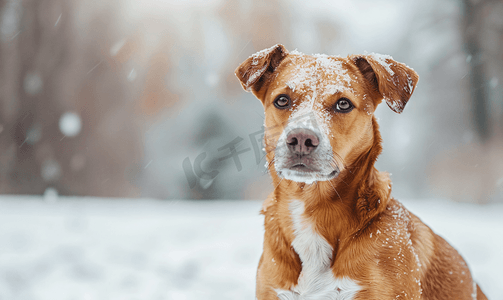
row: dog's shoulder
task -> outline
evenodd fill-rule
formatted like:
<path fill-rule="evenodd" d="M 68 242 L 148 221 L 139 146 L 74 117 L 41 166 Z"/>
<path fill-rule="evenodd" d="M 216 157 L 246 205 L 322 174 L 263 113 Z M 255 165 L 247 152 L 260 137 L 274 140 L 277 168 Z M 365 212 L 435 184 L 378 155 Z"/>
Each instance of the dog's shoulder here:
<path fill-rule="evenodd" d="M 260 209 L 260 214 L 265 215 L 270 207 L 273 206 L 274 203 L 277 202 L 275 197 L 274 193 L 270 193 L 263 203 L 262 206 L 261 211 Z"/>
<path fill-rule="evenodd" d="M 391 198 L 381 217 L 384 222 L 382 231 L 392 239 L 394 243 L 401 245 L 405 245 L 413 255 L 422 278 L 427 271 L 431 263 L 432 258 L 435 254 L 435 249 L 438 242 L 438 236 L 418 217 L 407 209 L 402 203 L 395 199 Z"/>

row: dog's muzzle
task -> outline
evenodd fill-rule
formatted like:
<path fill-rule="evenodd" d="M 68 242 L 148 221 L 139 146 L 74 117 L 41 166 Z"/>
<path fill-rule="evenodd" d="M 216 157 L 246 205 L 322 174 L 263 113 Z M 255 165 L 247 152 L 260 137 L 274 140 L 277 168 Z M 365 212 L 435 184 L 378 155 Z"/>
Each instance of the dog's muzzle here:
<path fill-rule="evenodd" d="M 285 132 L 278 142 L 278 146 L 282 145 L 282 147 L 277 147 L 276 152 L 276 161 L 275 165 L 277 174 L 281 177 L 298 182 L 311 183 L 315 181 L 324 181 L 332 179 L 338 175 L 338 168 L 332 166 L 331 148 L 327 140 L 322 140 L 317 132 L 308 128 L 297 127 Z"/>

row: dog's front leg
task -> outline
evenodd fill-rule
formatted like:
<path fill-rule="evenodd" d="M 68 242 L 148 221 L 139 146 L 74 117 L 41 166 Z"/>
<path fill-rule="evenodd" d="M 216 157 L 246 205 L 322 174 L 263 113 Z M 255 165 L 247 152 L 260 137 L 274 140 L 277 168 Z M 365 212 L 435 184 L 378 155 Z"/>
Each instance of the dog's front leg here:
<path fill-rule="evenodd" d="M 272 277 L 263 275 L 265 270 L 269 268 L 260 263 L 257 274 L 256 296 L 257 300 L 279 300 L 277 299 L 286 300 L 295 300 L 298 299 L 289 294 L 292 293 L 284 288 L 287 288 L 284 283 L 275 281 L 282 280 L 277 276 Z M 263 260 L 261 258 L 261 263 Z"/>
<path fill-rule="evenodd" d="M 284 236 L 283 232 L 270 216 L 266 212 L 265 221 L 266 230 L 264 237 L 264 250 L 259 263 L 256 282 L 256 296 L 258 300 L 272 300 L 283 299 L 277 295 L 279 291 L 289 291 L 291 287 L 296 285 L 301 271 L 301 262 L 299 257 L 291 246 L 291 242 Z M 291 298 L 284 298 L 289 300 Z"/>

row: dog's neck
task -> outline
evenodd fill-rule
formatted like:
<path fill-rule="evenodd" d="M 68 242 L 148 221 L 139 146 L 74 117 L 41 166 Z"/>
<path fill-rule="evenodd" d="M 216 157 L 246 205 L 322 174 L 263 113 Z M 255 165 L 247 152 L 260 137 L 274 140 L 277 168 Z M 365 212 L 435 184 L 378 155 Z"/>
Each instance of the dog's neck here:
<path fill-rule="evenodd" d="M 373 141 L 370 147 L 340 173 L 338 177 L 330 181 L 317 182 L 312 184 L 299 183 L 279 178 L 272 171 L 273 182 L 276 187 L 274 193 L 275 199 L 301 200 L 304 204 L 306 215 L 315 214 L 338 216 L 339 222 L 335 231 L 346 232 L 352 232 L 357 231 L 368 225 L 371 220 L 381 213 L 386 207 L 390 197 L 391 189 L 391 184 L 388 174 L 376 170 L 374 164 L 382 149 L 380 135 L 377 122 L 373 118 Z"/>

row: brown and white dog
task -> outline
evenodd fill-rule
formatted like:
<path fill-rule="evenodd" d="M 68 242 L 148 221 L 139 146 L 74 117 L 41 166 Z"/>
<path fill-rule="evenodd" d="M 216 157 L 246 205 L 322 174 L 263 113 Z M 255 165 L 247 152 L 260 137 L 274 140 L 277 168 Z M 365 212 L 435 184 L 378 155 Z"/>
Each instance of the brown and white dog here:
<path fill-rule="evenodd" d="M 416 72 L 404 64 L 394 61 L 390 56 L 375 54 L 350 56 L 346 58 L 323 55 L 305 55 L 296 51 L 289 52 L 280 44 L 254 54 L 236 69 L 236 74 L 245 90 L 252 92 L 263 104 L 265 111 L 265 146 L 268 165 L 275 188 L 264 204 L 262 212 L 265 216 L 264 250 L 258 267 L 256 295 L 258 299 L 306 300 L 317 299 L 335 300 L 364 299 L 451 299 L 462 300 L 487 299 L 473 279 L 465 262 L 458 252 L 395 199 L 391 197 L 391 184 L 388 174 L 376 170 L 374 164 L 381 151 L 381 138 L 374 113 L 376 106 L 384 100 L 393 111 L 400 113 L 411 96 L 418 80 Z"/>

